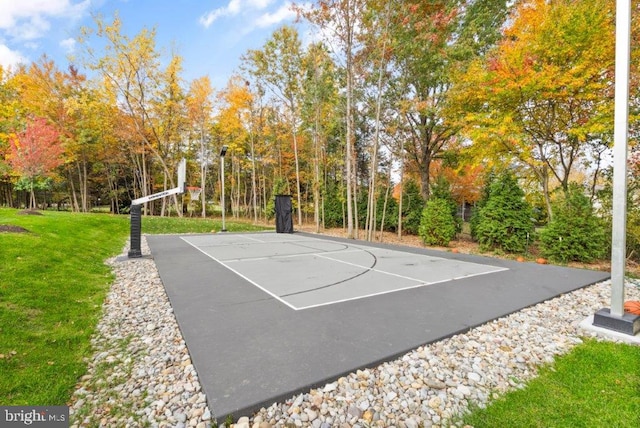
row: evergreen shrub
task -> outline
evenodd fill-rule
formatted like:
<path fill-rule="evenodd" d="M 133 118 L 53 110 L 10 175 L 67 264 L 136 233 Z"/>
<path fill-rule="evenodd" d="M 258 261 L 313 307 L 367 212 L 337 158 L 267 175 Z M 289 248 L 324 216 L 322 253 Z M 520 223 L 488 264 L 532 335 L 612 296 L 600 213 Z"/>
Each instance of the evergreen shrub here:
<path fill-rule="evenodd" d="M 473 230 L 475 238 L 480 245 L 481 250 L 500 250 L 511 253 L 524 253 L 528 245 L 534 238 L 534 225 L 531 206 L 524 200 L 524 193 L 518 185 L 514 176 L 508 172 L 500 175 L 489 186 L 487 199 L 477 211 L 477 216 L 474 220 Z"/>
<path fill-rule="evenodd" d="M 403 221 L 402 226 L 403 232 L 414 235 L 418 235 L 423 210 L 425 206 L 425 201 L 421 194 L 419 185 L 413 180 L 407 180 L 403 186 L 403 192 L 402 196 L 403 200 L 402 211 Z"/>
<path fill-rule="evenodd" d="M 595 214 L 590 200 L 578 185 L 571 185 L 564 196 L 553 204 L 553 218 L 546 228 L 540 232 L 540 246 L 543 255 L 553 261 L 565 263 L 570 261 L 589 262 L 603 257 L 607 246 L 604 225 L 603 221 Z"/>
<path fill-rule="evenodd" d="M 447 246 L 457 233 L 457 224 L 455 216 L 452 214 L 449 201 L 445 199 L 432 197 L 427 202 L 423 211 L 421 221 L 419 228 L 419 235 L 426 245 L 436 245 Z"/>

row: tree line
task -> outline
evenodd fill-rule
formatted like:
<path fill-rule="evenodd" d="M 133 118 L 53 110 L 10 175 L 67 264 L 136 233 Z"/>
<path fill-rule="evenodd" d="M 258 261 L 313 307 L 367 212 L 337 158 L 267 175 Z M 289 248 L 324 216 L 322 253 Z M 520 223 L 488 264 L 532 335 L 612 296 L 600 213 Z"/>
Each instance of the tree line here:
<path fill-rule="evenodd" d="M 76 211 L 89 211 L 94 205 L 109 205 L 112 213 L 124 212 L 132 199 L 175 187 L 176 168 L 181 158 L 188 159 L 188 184 L 203 189 L 196 201 L 186 196 L 146 203 L 145 213 L 157 215 L 183 215 L 186 205 L 191 215 L 212 216 L 219 207 L 221 160 L 227 163 L 225 182 L 230 214 L 261 221 L 272 216 L 275 194 L 292 194 L 296 223 L 313 222 L 318 230 L 324 227 L 344 227 L 350 237 L 373 238 L 378 230 L 418 233 L 427 201 L 443 197 L 464 216 L 466 206 L 478 204 L 496 172 L 509 171 L 516 179 L 539 225 L 554 221 L 556 201 L 568 197 L 573 182 L 606 219 L 613 123 L 613 83 L 615 37 L 613 0 L 529 0 L 513 2 L 502 0 L 448 0 L 442 1 L 318 0 L 311 6 L 293 6 L 315 38 L 305 45 L 297 26 L 281 26 L 260 47 L 243 53 L 238 71 L 223 88 L 214 89 L 207 75 L 185 82 L 181 57 L 176 51 L 164 56 L 156 45 L 155 30 L 145 28 L 133 35 L 124 34 L 119 16 L 109 23 L 99 17 L 77 37 L 81 53 L 65 71 L 45 56 L 36 62 L 13 69 L 0 68 L 0 204 L 14 206 L 54 202 Z M 638 61 L 632 60 L 630 113 L 631 181 L 637 168 Z M 632 57 L 638 58 L 638 20 L 632 20 Z M 638 193 L 632 181 L 628 196 L 635 202 Z M 225 158 L 218 156 L 223 145 L 229 147 Z M 630 203 L 630 220 L 637 218 Z"/>

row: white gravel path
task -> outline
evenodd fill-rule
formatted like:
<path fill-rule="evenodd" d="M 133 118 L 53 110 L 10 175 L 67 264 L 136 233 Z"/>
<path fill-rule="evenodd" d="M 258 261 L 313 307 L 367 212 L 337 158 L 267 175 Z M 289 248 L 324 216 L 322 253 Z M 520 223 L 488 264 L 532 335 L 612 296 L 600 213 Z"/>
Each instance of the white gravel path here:
<path fill-rule="evenodd" d="M 296 427 L 328 428 L 448 426 L 451 419 L 465 411 L 469 404 L 485 405 L 495 394 L 523 386 L 525 381 L 535 376 L 538 365 L 552 361 L 555 355 L 566 353 L 588 336 L 616 340 L 582 328 L 578 324 L 599 309 L 610 305 L 610 282 L 606 281 L 534 306 L 442 341 L 421 347 L 395 360 L 351 374 L 321 388 L 309 391 L 263 409 L 255 415 L 243 415 L 234 425 L 238 428 Z M 132 260 L 122 257 L 107 261 L 114 271 L 115 279 L 103 307 L 103 317 L 92 340 L 95 355 L 87 361 L 88 372 L 81 380 L 71 400 L 71 426 L 135 427 L 140 426 L 207 428 L 214 424 L 215 416 L 208 406 L 196 373 L 153 260 L 144 258 Z M 628 280 L 626 300 L 640 300 L 640 282 Z M 142 242 L 143 254 L 150 254 L 144 236 Z"/>

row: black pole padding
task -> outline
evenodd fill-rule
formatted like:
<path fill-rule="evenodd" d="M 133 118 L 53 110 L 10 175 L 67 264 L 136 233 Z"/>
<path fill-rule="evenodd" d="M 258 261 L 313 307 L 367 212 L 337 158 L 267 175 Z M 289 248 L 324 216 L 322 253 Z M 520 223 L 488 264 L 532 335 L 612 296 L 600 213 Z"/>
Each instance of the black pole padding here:
<path fill-rule="evenodd" d="M 130 249 L 128 253 L 128 258 L 137 258 L 142 257 L 141 246 L 141 211 L 142 205 L 131 205 L 130 212 Z"/>

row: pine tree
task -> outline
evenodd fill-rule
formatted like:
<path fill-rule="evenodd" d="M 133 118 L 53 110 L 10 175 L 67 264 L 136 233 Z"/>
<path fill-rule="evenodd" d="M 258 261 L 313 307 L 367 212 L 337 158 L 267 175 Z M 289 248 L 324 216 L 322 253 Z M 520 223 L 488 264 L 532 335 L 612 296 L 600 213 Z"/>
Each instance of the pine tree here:
<path fill-rule="evenodd" d="M 516 253 L 524 252 L 529 242 L 533 241 L 534 225 L 532 218 L 532 210 L 529 204 L 524 200 L 524 193 L 518 185 L 514 176 L 509 173 L 503 173 L 490 185 L 488 198 L 484 206 L 478 210 L 478 217 L 474 232 L 482 250 L 499 249 L 507 252 Z"/>
<path fill-rule="evenodd" d="M 595 215 L 590 201 L 578 185 L 572 184 L 565 195 L 559 201 L 554 204 L 554 218 L 550 223 L 540 234 L 541 248 L 544 256 L 556 261 L 565 263 L 571 261 L 590 262 L 603 256 L 606 245 L 605 231 L 602 220 Z"/>

